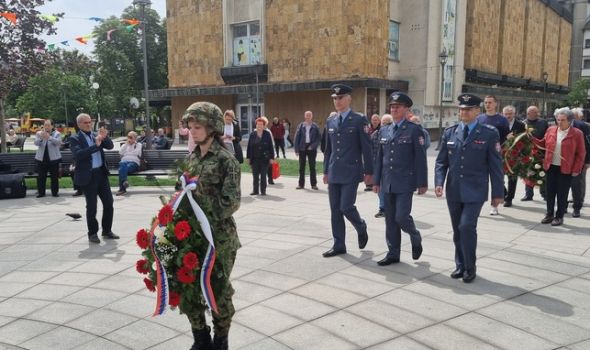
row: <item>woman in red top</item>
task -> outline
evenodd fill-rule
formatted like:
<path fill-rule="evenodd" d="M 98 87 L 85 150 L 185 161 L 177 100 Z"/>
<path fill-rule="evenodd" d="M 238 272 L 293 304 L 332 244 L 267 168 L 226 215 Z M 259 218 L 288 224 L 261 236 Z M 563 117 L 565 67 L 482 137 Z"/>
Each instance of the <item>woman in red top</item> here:
<path fill-rule="evenodd" d="M 545 224 L 551 223 L 552 226 L 560 226 L 563 222 L 563 216 L 567 207 L 567 197 L 571 186 L 572 176 L 577 176 L 581 171 L 584 165 L 585 149 L 583 133 L 578 129 L 571 127 L 574 116 L 568 107 L 559 109 L 555 112 L 555 116 L 557 125 L 548 128 L 542 140 L 535 139 L 537 144 L 545 149 L 545 157 L 543 162 L 543 166 L 546 172 L 546 195 L 547 211 L 546 215 L 541 222 Z M 554 213 L 556 196 L 557 198 L 557 211 Z"/>

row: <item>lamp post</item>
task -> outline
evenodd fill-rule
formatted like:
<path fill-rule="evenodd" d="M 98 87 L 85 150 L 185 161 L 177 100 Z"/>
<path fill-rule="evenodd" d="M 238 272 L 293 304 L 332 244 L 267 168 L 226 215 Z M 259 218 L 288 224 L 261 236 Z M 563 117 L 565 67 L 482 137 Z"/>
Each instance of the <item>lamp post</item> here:
<path fill-rule="evenodd" d="M 69 126 L 68 115 L 67 104 L 66 87 L 65 83 L 62 83 L 61 85 L 63 93 L 64 103 L 64 110 L 66 125 L 66 130 L 68 130 Z"/>
<path fill-rule="evenodd" d="M 441 66 L 441 73 L 440 96 L 440 101 L 439 108 L 440 106 L 439 119 L 439 141 L 437 145 L 436 150 L 440 149 L 442 142 L 442 138 L 443 130 L 442 123 L 444 111 L 443 107 L 444 81 L 444 71 L 446 63 L 447 63 L 448 55 L 444 47 L 443 50 L 439 55 L 439 62 Z"/>
<path fill-rule="evenodd" d="M 542 75 L 543 83 L 544 81 L 543 88 L 543 96 L 542 111 L 542 115 L 545 119 L 546 117 L 546 94 L 547 86 L 548 74 L 547 72 L 543 72 Z"/>
<path fill-rule="evenodd" d="M 132 5 L 139 5 L 140 9 L 141 26 L 142 34 L 143 65 L 144 81 L 145 108 L 146 122 L 147 125 L 146 138 L 147 149 L 151 149 L 152 139 L 151 120 L 149 108 L 149 102 L 148 75 L 146 35 L 145 7 L 151 5 L 151 0 L 134 0 Z"/>
<path fill-rule="evenodd" d="M 97 114 L 97 126 L 99 122 L 100 123 L 99 101 L 98 94 L 98 90 L 100 87 L 99 83 L 95 82 L 93 82 L 91 86 L 92 88 L 95 92 L 96 112 Z"/>

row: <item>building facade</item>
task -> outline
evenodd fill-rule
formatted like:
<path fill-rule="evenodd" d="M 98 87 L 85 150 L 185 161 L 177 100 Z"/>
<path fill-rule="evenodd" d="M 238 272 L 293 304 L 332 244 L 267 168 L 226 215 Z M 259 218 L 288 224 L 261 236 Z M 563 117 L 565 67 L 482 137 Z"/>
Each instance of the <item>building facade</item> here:
<path fill-rule="evenodd" d="M 443 109 L 442 126 L 453 125 L 458 120 L 454 101 L 461 92 L 498 95 L 501 104 L 515 104 L 520 112 L 530 104 L 542 105 L 541 99 L 558 103 L 567 92 L 571 35 L 571 16 L 557 1 L 543 0 L 333 0 L 167 0 L 169 89 L 150 91 L 150 99 L 171 100 L 173 126 L 189 104 L 199 100 L 213 101 L 223 109 L 234 109 L 245 133 L 252 128 L 255 117 L 261 114 L 271 117 L 288 118 L 294 125 L 302 120 L 305 110 L 312 110 L 320 126 L 333 109 L 329 88 L 332 83 L 345 83 L 353 87 L 353 109 L 368 115 L 386 113 L 387 95 L 396 90 L 407 91 L 414 101 L 413 113 L 422 116 L 426 127 L 436 128 Z M 447 56 L 442 79 L 440 57 L 443 49 Z"/>

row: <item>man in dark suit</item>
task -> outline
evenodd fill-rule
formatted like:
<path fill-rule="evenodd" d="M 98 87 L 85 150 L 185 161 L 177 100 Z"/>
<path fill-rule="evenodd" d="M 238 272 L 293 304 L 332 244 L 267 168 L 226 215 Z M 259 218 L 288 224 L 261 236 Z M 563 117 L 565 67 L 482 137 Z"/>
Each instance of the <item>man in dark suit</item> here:
<path fill-rule="evenodd" d="M 80 130 L 76 135 L 71 138 L 70 145 L 73 156 L 76 162 L 76 166 L 74 176 L 74 184 L 80 187 L 85 195 L 86 203 L 86 213 L 89 241 L 93 243 L 101 243 L 97 235 L 99 227 L 96 219 L 97 205 L 97 196 L 100 198 L 103 205 L 102 228 L 102 237 L 105 239 L 118 239 L 119 237 L 112 232 L 113 211 L 113 198 L 108 178 L 109 172 L 106 164 L 106 160 L 103 149 L 113 149 L 113 142 L 108 136 L 107 129 L 101 128 L 96 136 L 91 132 L 91 117 L 87 114 L 83 113 L 77 116 L 77 123 Z"/>
<path fill-rule="evenodd" d="M 446 179 L 446 197 L 453 229 L 453 239 L 455 247 L 455 258 L 456 268 L 451 274 L 451 278 L 462 278 L 465 283 L 472 282 L 476 276 L 477 221 L 483 204 L 488 198 L 488 183 L 491 182 L 492 205 L 498 205 L 503 201 L 504 193 L 500 138 L 497 129 L 491 126 L 479 123 L 476 118 L 480 108 L 481 99 L 475 95 L 463 94 L 458 97 L 459 105 L 460 124 L 448 128 L 444 131 L 441 142 L 441 148 L 436 160 L 435 171 L 435 195 L 441 198 Z"/>
<path fill-rule="evenodd" d="M 503 114 L 508 121 L 510 129 L 510 133 L 507 135 L 507 139 L 511 139 L 524 132 L 525 132 L 526 128 L 525 124 L 515 118 L 515 107 L 511 105 L 503 107 Z M 508 187 L 505 196 L 504 203 L 504 207 L 512 207 L 512 200 L 514 199 L 518 177 L 514 175 L 507 174 L 508 178 Z"/>
<path fill-rule="evenodd" d="M 299 159 L 299 181 L 296 189 L 303 189 L 305 182 L 305 172 L 306 158 L 309 165 L 310 173 L 310 180 L 311 188 L 318 191 L 316 175 L 316 163 L 317 149 L 320 142 L 321 135 L 320 130 L 317 124 L 313 122 L 313 113 L 307 110 L 304 114 L 304 120 L 297 128 L 294 140 L 294 150 Z"/>
<path fill-rule="evenodd" d="M 341 84 L 335 84 L 331 87 L 333 101 L 337 114 L 327 120 L 326 129 L 327 134 L 324 158 L 324 170 L 323 183 L 328 184 L 329 200 L 330 204 L 332 233 L 334 240 L 333 247 L 327 251 L 323 253 L 324 258 L 346 253 L 344 216 L 348 219 L 357 231 L 359 248 L 363 249 L 368 242 L 367 226 L 355 206 L 358 184 L 364 179 L 365 184 L 371 184 L 373 175 L 371 146 L 369 136 L 366 131 L 368 124 L 367 118 L 360 114 L 353 112 L 350 107 L 352 99 L 352 87 Z"/>
<path fill-rule="evenodd" d="M 425 141 L 422 127 L 407 120 L 409 110 L 413 103 L 410 97 L 400 92 L 395 92 L 391 94 L 389 102 L 390 112 L 393 118 L 393 123 L 382 127 L 379 131 L 379 145 L 375 159 L 374 180 L 373 191 L 378 194 L 380 189 L 384 191 L 386 231 L 386 240 L 388 248 L 388 252 L 384 258 L 377 263 L 382 266 L 400 262 L 401 230 L 409 234 L 412 246 L 412 259 L 418 260 L 422 252 L 421 236 L 415 225 L 411 214 L 413 193 L 418 188 L 418 194 L 425 194 L 428 185 L 426 152 L 424 147 Z"/>
<path fill-rule="evenodd" d="M 527 108 L 527 117 L 524 121 L 527 129 L 532 129 L 531 133 L 534 137 L 539 139 L 543 139 L 546 131 L 548 128 L 548 124 L 546 120 L 539 118 L 540 113 L 538 107 L 532 105 Z M 521 201 L 532 201 L 534 193 L 532 186 L 525 185 L 525 196 L 521 198 Z M 540 186 L 539 190 L 542 197 L 545 198 L 545 182 Z M 544 154 L 537 155 L 542 159 Z"/>
<path fill-rule="evenodd" d="M 586 175 L 588 167 L 590 167 L 590 125 L 583 121 L 584 114 L 582 108 L 575 108 L 572 110 L 575 118 L 572 122 L 572 126 L 580 130 L 584 135 L 584 140 L 586 155 L 584 162 L 584 166 L 578 176 L 572 177 L 571 190 L 573 202 L 573 210 L 572 217 L 577 218 L 581 216 L 580 210 L 583 206 L 586 188 Z"/>

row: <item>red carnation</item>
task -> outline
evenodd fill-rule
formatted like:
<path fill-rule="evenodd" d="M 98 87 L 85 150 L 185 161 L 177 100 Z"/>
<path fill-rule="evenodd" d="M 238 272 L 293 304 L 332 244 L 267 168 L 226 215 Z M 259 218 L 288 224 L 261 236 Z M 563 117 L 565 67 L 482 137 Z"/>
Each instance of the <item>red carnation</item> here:
<path fill-rule="evenodd" d="M 179 305 L 181 296 L 179 293 L 172 291 L 170 291 L 169 298 L 169 305 L 173 307 L 175 307 Z"/>
<path fill-rule="evenodd" d="M 173 218 L 173 211 L 171 206 L 169 205 L 164 205 L 160 211 L 159 210 L 158 217 L 159 223 L 164 226 L 171 222 Z"/>
<path fill-rule="evenodd" d="M 193 283 L 196 279 L 195 274 L 193 274 L 191 269 L 188 269 L 187 267 L 183 267 L 178 270 L 177 275 L 178 280 L 182 283 L 187 284 Z"/>
<path fill-rule="evenodd" d="M 154 292 L 156 290 L 153 283 L 150 279 L 146 278 L 143 279 L 145 280 L 143 280 L 146 286 L 149 291 Z"/>
<path fill-rule="evenodd" d="M 178 240 L 183 240 L 189 237 L 191 229 L 190 224 L 185 220 L 181 220 L 183 221 L 178 222 L 175 227 L 174 230 L 175 235 Z"/>
<path fill-rule="evenodd" d="M 144 259 L 141 259 L 136 262 L 136 270 L 141 274 L 145 274 L 149 273 L 149 267 L 148 260 Z"/>
<path fill-rule="evenodd" d="M 516 157 L 519 155 L 519 150 L 517 149 L 513 149 L 510 154 L 511 154 L 511 156 L 515 158 Z"/>
<path fill-rule="evenodd" d="M 524 146 L 525 145 L 521 142 L 517 142 L 519 143 L 516 143 L 515 147 L 519 150 L 522 150 Z"/>
<path fill-rule="evenodd" d="M 522 158 L 522 162 L 525 164 L 529 163 L 531 160 L 532 159 L 528 156 L 526 156 Z"/>
<path fill-rule="evenodd" d="M 141 229 L 137 232 L 136 239 L 137 245 L 142 249 L 147 249 L 149 245 L 149 240 L 147 231 L 145 229 Z"/>
<path fill-rule="evenodd" d="M 198 258 L 196 253 L 192 252 L 188 252 L 190 253 L 185 254 L 183 258 L 183 266 L 187 268 L 192 270 L 196 268 L 198 268 L 199 264 Z"/>
<path fill-rule="evenodd" d="M 531 155 L 535 156 L 538 152 L 536 148 L 533 148 L 531 151 Z"/>

